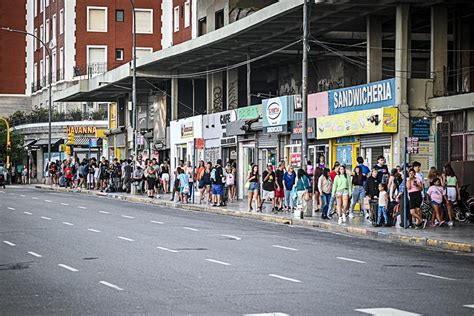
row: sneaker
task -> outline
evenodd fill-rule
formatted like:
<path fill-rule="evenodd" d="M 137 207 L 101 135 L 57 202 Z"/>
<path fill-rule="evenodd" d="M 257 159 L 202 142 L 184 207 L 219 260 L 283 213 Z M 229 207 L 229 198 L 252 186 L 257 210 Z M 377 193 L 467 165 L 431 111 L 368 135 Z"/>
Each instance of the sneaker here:
<path fill-rule="evenodd" d="M 342 217 L 342 222 L 345 223 L 346 223 L 346 216 L 344 213 Z"/>
<path fill-rule="evenodd" d="M 453 225 L 454 227 L 454 222 L 453 221 L 449 221 L 448 224 L 448 226 L 452 227 Z"/>
<path fill-rule="evenodd" d="M 438 226 L 441 226 L 446 223 L 443 219 L 441 222 L 440 221 Z"/>
<path fill-rule="evenodd" d="M 427 225 L 427 221 L 428 223 L 427 219 L 423 219 L 422 226 L 423 229 L 425 229 Z"/>
<path fill-rule="evenodd" d="M 344 222 L 343 221 L 342 217 L 339 217 L 338 222 L 339 226 L 340 225 Z"/>
<path fill-rule="evenodd" d="M 351 219 L 354 218 L 354 215 L 351 211 L 348 216 L 350 220 Z"/>
<path fill-rule="evenodd" d="M 328 216 L 326 217 L 328 220 L 332 220 L 333 219 L 332 216 Z"/>

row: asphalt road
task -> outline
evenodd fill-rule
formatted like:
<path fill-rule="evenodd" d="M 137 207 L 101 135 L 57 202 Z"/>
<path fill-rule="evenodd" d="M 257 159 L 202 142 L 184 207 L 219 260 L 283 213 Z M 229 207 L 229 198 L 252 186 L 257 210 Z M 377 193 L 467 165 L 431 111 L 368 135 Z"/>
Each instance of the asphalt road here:
<path fill-rule="evenodd" d="M 474 256 L 373 241 L 344 235 L 211 214 L 172 209 L 76 194 L 55 193 L 18 187 L 8 187 L 0 192 L 0 315 L 40 314 L 44 315 L 109 314 L 188 315 L 233 315 L 277 313 L 295 315 L 474 315 Z"/>

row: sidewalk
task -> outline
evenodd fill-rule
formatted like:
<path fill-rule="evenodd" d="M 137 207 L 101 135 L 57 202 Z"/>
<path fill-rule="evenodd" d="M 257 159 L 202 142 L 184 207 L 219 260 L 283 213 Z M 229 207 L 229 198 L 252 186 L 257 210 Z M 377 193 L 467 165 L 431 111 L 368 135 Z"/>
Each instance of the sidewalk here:
<path fill-rule="evenodd" d="M 82 189 L 68 189 L 49 186 L 51 185 L 34 185 L 35 188 L 51 190 L 63 192 L 72 192 L 119 199 L 132 202 L 153 204 L 188 210 L 206 212 L 244 218 L 250 218 L 270 222 L 304 227 L 321 228 L 329 231 L 340 232 L 372 239 L 389 241 L 425 247 L 432 247 L 447 250 L 466 252 L 469 253 L 474 252 L 474 224 L 464 224 L 456 223 L 454 227 L 428 228 L 422 230 L 404 229 L 399 227 L 379 228 L 373 227 L 363 218 L 357 215 L 352 219 L 348 219 L 347 223 L 343 225 L 338 225 L 336 220 L 322 220 L 317 212 L 315 218 L 309 217 L 302 219 L 298 219 L 292 218 L 292 214 L 271 214 L 271 206 L 267 206 L 267 211 L 264 206 L 263 213 L 248 212 L 246 201 L 241 201 L 230 203 L 225 207 L 213 207 L 197 204 L 198 200 L 196 198 L 196 204 L 181 204 L 170 201 L 171 195 L 160 195 L 160 198 L 151 199 L 141 195 L 134 195 L 123 193 L 107 193 Z"/>

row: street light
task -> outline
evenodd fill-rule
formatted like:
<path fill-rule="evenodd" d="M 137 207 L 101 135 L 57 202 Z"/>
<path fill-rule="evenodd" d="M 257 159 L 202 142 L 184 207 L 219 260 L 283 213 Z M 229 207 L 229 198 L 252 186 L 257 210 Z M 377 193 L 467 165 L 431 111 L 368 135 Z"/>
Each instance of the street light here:
<path fill-rule="evenodd" d="M 7 166 L 6 164 L 7 170 L 10 166 L 10 153 L 11 149 L 10 132 L 10 128 L 9 123 L 7 119 L 3 117 L 0 117 L 0 121 L 1 120 L 5 123 L 6 127 L 6 135 L 7 139 L 6 146 L 7 154 L 6 158 L 7 158 L 6 162 Z"/>
<path fill-rule="evenodd" d="M 49 65 L 49 82 L 48 87 L 49 93 L 48 100 L 48 162 L 51 163 L 51 129 L 52 107 L 52 65 Z M 31 36 L 40 42 L 45 49 L 49 58 L 49 61 L 52 63 L 52 57 L 50 49 L 47 46 L 39 37 L 34 34 L 21 30 L 14 29 L 7 27 L 1 27 L 0 29 L 5 31 L 19 33 Z"/>
<path fill-rule="evenodd" d="M 137 105 L 136 82 L 136 13 L 134 4 L 133 0 L 129 0 L 132 8 L 133 22 L 133 51 L 132 55 L 133 63 L 133 68 L 132 91 L 132 116 L 133 138 L 133 144 L 134 158 L 136 162 L 138 158 L 137 133 L 137 128 L 138 130 L 137 121 Z M 134 170 L 136 164 L 134 162 Z"/>

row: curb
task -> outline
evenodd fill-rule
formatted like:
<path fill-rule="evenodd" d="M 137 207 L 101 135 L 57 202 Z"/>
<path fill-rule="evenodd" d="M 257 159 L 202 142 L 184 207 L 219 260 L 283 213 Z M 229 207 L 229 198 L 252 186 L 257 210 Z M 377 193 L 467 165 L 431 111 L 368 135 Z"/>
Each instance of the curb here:
<path fill-rule="evenodd" d="M 362 236 L 370 239 L 386 241 L 421 247 L 430 247 L 445 250 L 469 253 L 473 252 L 474 245 L 467 243 L 435 239 L 423 237 L 409 236 L 397 233 L 378 231 L 373 229 L 338 225 L 332 223 L 303 219 L 283 218 L 275 215 L 237 211 L 224 208 L 213 208 L 206 206 L 201 206 L 190 204 L 178 204 L 170 201 L 160 200 L 149 200 L 137 197 L 127 197 L 111 193 L 107 193 L 80 189 L 58 188 L 40 185 L 33 185 L 38 189 L 62 192 L 78 193 L 88 195 L 112 198 L 131 202 L 171 207 L 171 208 L 231 216 L 239 218 L 248 218 L 273 223 L 302 227 L 323 229 L 328 231 L 345 233 L 356 236 Z"/>

